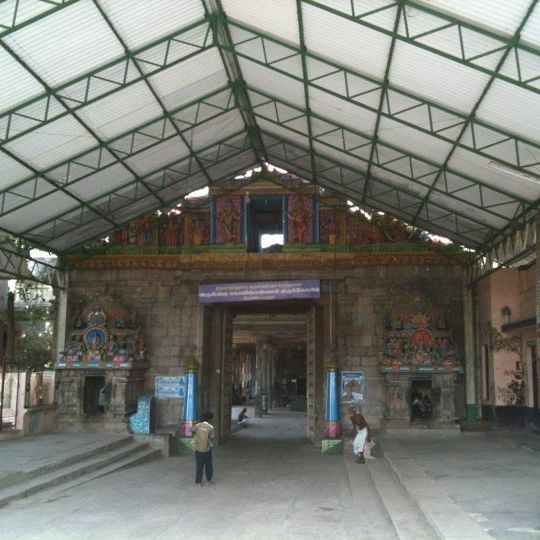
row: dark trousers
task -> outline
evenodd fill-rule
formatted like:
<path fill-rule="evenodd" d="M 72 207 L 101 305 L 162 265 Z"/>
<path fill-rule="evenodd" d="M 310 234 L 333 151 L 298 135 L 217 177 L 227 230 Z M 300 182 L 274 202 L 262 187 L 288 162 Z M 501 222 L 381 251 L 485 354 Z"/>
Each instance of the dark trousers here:
<path fill-rule="evenodd" d="M 204 452 L 195 451 L 196 465 L 196 476 L 195 483 L 201 483 L 203 478 L 203 469 L 205 472 L 207 481 L 211 481 L 213 476 L 212 450 Z"/>

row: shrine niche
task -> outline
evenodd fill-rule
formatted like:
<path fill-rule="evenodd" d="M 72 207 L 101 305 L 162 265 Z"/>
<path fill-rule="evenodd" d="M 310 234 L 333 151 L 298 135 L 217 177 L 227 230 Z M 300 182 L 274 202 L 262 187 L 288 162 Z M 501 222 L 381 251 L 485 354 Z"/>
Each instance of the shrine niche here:
<path fill-rule="evenodd" d="M 89 306 L 79 309 L 72 322 L 65 349 L 59 352 L 55 366 L 57 374 L 58 410 L 58 424 L 64 428 L 90 422 L 111 428 L 125 427 L 128 415 L 135 412 L 138 398 L 143 389 L 144 373 L 149 366 L 146 356 L 146 350 L 141 329 L 136 323 L 132 315 L 126 308 L 112 304 Z"/>
<path fill-rule="evenodd" d="M 379 363 L 380 371 L 384 374 L 386 385 L 386 428 L 419 425 L 451 429 L 456 428 L 455 395 L 458 374 L 463 372 L 462 363 L 452 330 L 449 326 L 445 308 L 427 304 L 421 301 L 411 302 L 391 307 L 387 315 L 387 322 L 383 340 L 383 349 Z"/>

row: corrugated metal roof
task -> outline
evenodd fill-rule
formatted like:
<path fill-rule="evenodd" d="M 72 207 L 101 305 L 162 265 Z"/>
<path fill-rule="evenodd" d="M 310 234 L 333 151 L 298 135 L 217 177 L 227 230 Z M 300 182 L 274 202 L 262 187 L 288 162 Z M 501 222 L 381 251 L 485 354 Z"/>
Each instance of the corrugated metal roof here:
<path fill-rule="evenodd" d="M 530 4 L 529 0 L 490 0 L 488 5 L 485 0 L 418 0 L 418 4 L 424 4 L 427 8 L 439 9 L 443 12 L 473 23 L 477 23 L 481 22 L 481 27 L 493 30 L 504 35 L 511 36 L 515 31 Z"/>
<path fill-rule="evenodd" d="M 229 18 L 244 23 L 250 27 L 259 29 L 264 32 L 275 36 L 287 42 L 298 44 L 300 41 L 297 18 L 297 9 L 295 0 L 274 0 L 271 2 L 250 2 L 249 9 L 246 9 L 246 4 L 245 0 L 223 0 L 222 4 Z"/>
<path fill-rule="evenodd" d="M 149 81 L 168 110 L 174 109 L 183 104 L 199 98 L 214 90 L 221 88 L 227 83 L 226 73 L 218 51 L 214 48 L 200 53 L 189 59 L 150 77 Z"/>
<path fill-rule="evenodd" d="M 103 186 L 106 185 L 109 192 L 133 180 L 134 175 L 121 164 L 116 164 L 112 166 L 89 176 L 70 187 L 70 192 L 74 194 L 84 201 L 90 201 L 100 196 L 103 192 Z"/>
<path fill-rule="evenodd" d="M 19 162 L 4 153 L 5 154 L 0 153 L 0 189 L 3 189 L 12 185 L 22 179 L 32 175 L 31 171 Z"/>
<path fill-rule="evenodd" d="M 195 150 L 199 150 L 226 139 L 233 135 L 243 131 L 244 124 L 241 116 L 237 110 L 231 110 L 221 115 L 210 122 L 206 122 L 186 132 L 184 135 L 190 147 Z"/>
<path fill-rule="evenodd" d="M 395 49 L 390 76 L 391 83 L 416 95 L 423 96 L 431 96 L 430 100 L 438 104 L 445 105 L 457 111 L 468 113 L 473 107 L 480 96 L 489 79 L 486 74 L 479 72 L 408 43 L 398 43 Z"/>
<path fill-rule="evenodd" d="M 43 170 L 71 156 L 76 155 L 96 145 L 95 140 L 87 130 L 74 118 L 70 116 L 65 116 L 39 128 L 5 145 L 6 149 L 25 160 L 31 166 Z"/>
<path fill-rule="evenodd" d="M 189 149 L 179 136 L 167 140 L 135 155 L 125 160 L 126 165 L 133 169 L 139 175 L 145 175 L 181 159 L 189 154 Z"/>
<path fill-rule="evenodd" d="M 26 26 L 2 39 L 11 48 L 18 54 L 23 61 L 51 86 L 59 85 L 123 55 L 124 50 L 92 2 L 82 1 Z"/>
<path fill-rule="evenodd" d="M 304 88 L 302 83 L 283 74 L 277 72 L 251 61 L 240 58 L 239 62 L 243 77 L 249 87 L 264 92 L 271 88 L 274 94 L 281 91 L 287 97 L 287 101 L 294 105 L 301 107 L 305 106 L 305 101 Z"/>
<path fill-rule="evenodd" d="M 78 114 L 94 131 L 105 139 L 109 139 L 133 129 L 162 115 L 162 110 L 145 82 L 141 81 L 116 92 L 82 108 Z"/>
<path fill-rule="evenodd" d="M 0 227 L 13 231 L 17 234 L 21 233 L 51 218 L 60 213 L 64 213 L 77 205 L 75 199 L 61 192 L 56 192 L 54 194 L 38 199 L 25 207 L 25 217 L 23 221 L 17 211 L 0 217 Z"/>
<path fill-rule="evenodd" d="M 304 16 L 305 39 L 307 48 L 311 51 L 324 57 L 340 65 L 354 69 L 360 68 L 363 73 L 380 78 L 384 75 L 391 39 L 386 36 L 368 28 L 360 28 L 356 23 L 316 8 L 308 4 L 304 4 L 303 12 Z"/>
<path fill-rule="evenodd" d="M 0 49 L 0 72 L 2 75 L 2 82 L 0 105 L 0 112 L 6 111 L 44 92 L 43 86 L 22 66 L 6 51 Z"/>
<path fill-rule="evenodd" d="M 540 110 L 540 94 L 531 92 L 504 81 L 494 81 L 491 90 L 482 102 L 477 113 L 478 118 L 523 137 L 536 141 L 540 141 L 540 122 L 531 121 L 531 118 L 535 118 Z"/>
<path fill-rule="evenodd" d="M 0 228 L 63 252 L 164 204 L 171 204 L 192 190 L 224 179 L 264 159 L 343 194 L 358 204 L 432 229 L 472 248 L 490 247 L 533 218 L 540 203 L 540 128 L 535 120 L 540 108 L 540 6 L 529 11 L 529 0 L 492 0 L 488 10 L 482 0 L 421 0 L 403 3 L 390 0 L 279 0 L 269 3 L 238 0 L 85 0 L 64 4 L 32 2 L 4 3 L 0 8 L 0 70 L 7 83 L 0 85 Z"/>
<path fill-rule="evenodd" d="M 100 4 L 110 20 L 130 49 L 138 48 L 176 31 L 180 28 L 184 28 L 203 18 L 205 14 L 202 3 L 198 0 L 102 0 Z"/>

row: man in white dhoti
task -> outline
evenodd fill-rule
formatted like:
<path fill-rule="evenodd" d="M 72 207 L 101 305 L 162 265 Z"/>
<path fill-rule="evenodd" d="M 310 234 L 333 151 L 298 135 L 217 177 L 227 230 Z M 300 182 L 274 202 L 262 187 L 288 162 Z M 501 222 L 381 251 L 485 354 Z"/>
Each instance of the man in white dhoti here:
<path fill-rule="evenodd" d="M 350 416 L 353 427 L 356 433 L 353 443 L 353 452 L 357 457 L 357 463 L 365 463 L 364 453 L 364 449 L 368 436 L 368 425 L 365 419 L 361 413 L 356 411 L 355 407 L 351 406 L 349 409 Z"/>

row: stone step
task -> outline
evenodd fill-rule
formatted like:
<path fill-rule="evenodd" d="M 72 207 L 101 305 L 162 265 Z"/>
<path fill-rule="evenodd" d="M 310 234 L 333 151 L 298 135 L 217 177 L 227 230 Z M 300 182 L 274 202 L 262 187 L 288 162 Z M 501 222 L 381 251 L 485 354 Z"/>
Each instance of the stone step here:
<path fill-rule="evenodd" d="M 407 493 L 394 472 L 385 459 L 378 458 L 372 460 L 368 460 L 366 465 L 372 480 L 377 490 L 380 499 L 393 525 L 399 540 L 429 540 L 438 538 L 436 532 L 428 523 L 420 509 Z"/>
<path fill-rule="evenodd" d="M 160 456 L 160 451 L 152 448 L 143 443 L 137 443 L 129 437 L 130 442 L 125 444 L 99 449 L 95 457 L 86 456 L 68 464 L 66 460 L 47 472 L 41 472 L 36 476 L 31 476 L 27 474 L 25 479 L 6 487 L 0 488 L 0 507 L 16 500 L 28 497 L 37 493 L 47 491 L 47 497 L 51 497 L 55 493 L 64 491 L 75 486 L 124 468 L 142 463 Z"/>
<path fill-rule="evenodd" d="M 20 470 L 2 477 L 0 477 L 0 490 L 9 486 L 23 482 L 68 466 L 95 456 L 99 453 L 106 452 L 127 446 L 132 443 L 134 439 L 131 435 L 127 434 L 109 442 L 97 441 L 89 445 L 85 450 L 58 458 L 51 459 L 41 465 L 35 466 L 29 464 L 26 470 Z"/>
<path fill-rule="evenodd" d="M 411 499 L 416 503 L 439 538 L 487 540 L 492 538 L 488 533 L 456 504 L 449 495 L 442 490 L 434 479 L 415 462 L 400 445 L 397 439 L 387 440 L 381 442 L 386 461 Z"/>

